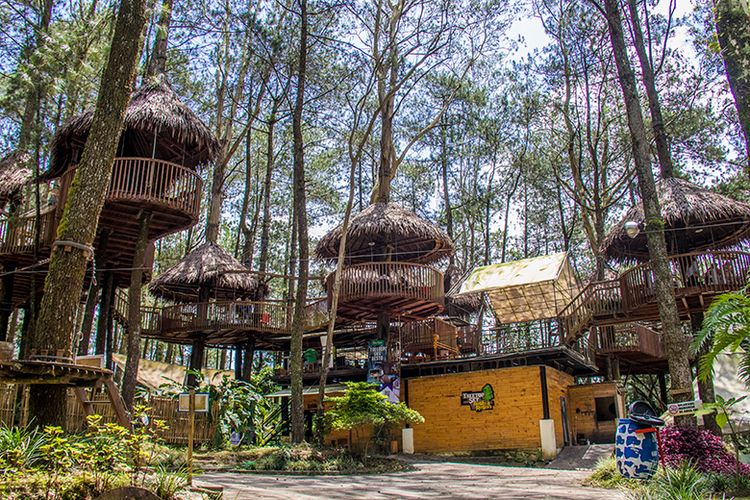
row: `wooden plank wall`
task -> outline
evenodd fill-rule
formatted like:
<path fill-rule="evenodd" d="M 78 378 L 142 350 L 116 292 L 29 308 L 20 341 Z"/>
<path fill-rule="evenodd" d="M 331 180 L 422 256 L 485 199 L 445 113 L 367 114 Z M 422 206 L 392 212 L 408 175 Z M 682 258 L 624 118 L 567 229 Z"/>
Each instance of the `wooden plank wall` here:
<path fill-rule="evenodd" d="M 539 365 L 408 379 L 408 405 L 422 414 L 426 423 L 413 426 L 415 451 L 428 453 L 515 449 L 532 449 L 541 447 L 539 421 L 543 416 L 542 391 Z M 562 430 L 559 397 L 567 394 L 567 386 L 573 383 L 572 377 L 547 366 L 547 381 L 550 406 L 550 417 L 554 419 L 558 430 L 559 446 L 562 446 Z M 488 383 L 492 385 L 495 396 L 495 403 L 492 409 L 479 412 L 461 404 L 461 393 L 479 391 Z"/>
<path fill-rule="evenodd" d="M 561 397 L 567 398 L 569 429 L 571 420 L 570 409 L 570 402 L 568 396 L 568 388 L 574 384 L 575 380 L 571 375 L 546 366 L 547 383 L 548 387 L 548 395 L 550 418 L 554 420 L 557 447 L 562 448 L 564 444 Z"/>
<path fill-rule="evenodd" d="M 614 397 L 618 415 L 621 417 L 624 413 L 624 402 L 623 397 L 615 383 L 601 383 L 597 384 L 577 385 L 569 388 L 569 411 L 571 426 L 571 433 L 574 440 L 578 435 L 582 438 L 578 444 L 584 444 L 586 439 L 592 442 L 614 442 L 614 437 L 616 430 L 616 420 L 605 422 L 597 422 L 596 415 L 595 397 Z"/>

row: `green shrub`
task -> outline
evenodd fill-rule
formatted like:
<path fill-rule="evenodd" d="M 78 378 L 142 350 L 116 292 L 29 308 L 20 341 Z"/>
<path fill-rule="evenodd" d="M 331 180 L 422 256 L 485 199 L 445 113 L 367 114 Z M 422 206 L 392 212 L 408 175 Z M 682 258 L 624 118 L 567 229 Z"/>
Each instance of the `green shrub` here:
<path fill-rule="evenodd" d="M 611 457 L 609 458 L 603 458 L 598 461 L 592 474 L 584 480 L 584 485 L 602 488 L 612 489 L 626 486 L 629 481 L 622 476 L 617 469 L 615 459 Z"/>
<path fill-rule="evenodd" d="M 151 488 L 157 496 L 164 500 L 172 500 L 177 498 L 177 493 L 188 485 L 188 473 L 185 468 L 173 471 L 161 465 L 155 468 L 153 477 L 149 481 Z"/>
<path fill-rule="evenodd" d="M 21 471 L 30 469 L 38 465 L 42 459 L 41 448 L 47 441 L 47 436 L 35 428 L 35 429 L 15 427 L 9 428 L 3 425 L 0 429 L 0 472 L 5 473 L 12 471 Z"/>

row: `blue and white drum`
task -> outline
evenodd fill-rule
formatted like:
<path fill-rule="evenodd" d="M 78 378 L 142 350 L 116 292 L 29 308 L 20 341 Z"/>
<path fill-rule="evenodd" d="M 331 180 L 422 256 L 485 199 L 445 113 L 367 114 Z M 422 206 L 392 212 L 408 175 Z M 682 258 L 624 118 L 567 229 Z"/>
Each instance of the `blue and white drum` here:
<path fill-rule="evenodd" d="M 619 419 L 616 436 L 615 457 L 618 471 L 624 478 L 639 479 L 649 479 L 655 474 L 658 466 L 658 443 L 654 432 L 644 433 L 636 433 L 636 430 L 646 428 L 645 426 L 626 418 Z"/>

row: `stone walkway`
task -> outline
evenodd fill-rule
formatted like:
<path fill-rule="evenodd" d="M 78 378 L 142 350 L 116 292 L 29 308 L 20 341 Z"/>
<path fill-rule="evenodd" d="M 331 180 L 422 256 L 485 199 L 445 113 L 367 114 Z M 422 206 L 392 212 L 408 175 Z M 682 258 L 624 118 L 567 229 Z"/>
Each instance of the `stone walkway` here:
<path fill-rule="evenodd" d="M 208 473 L 196 478 L 196 484 L 224 486 L 224 500 L 251 499 L 371 499 L 469 498 L 474 499 L 496 498 L 505 499 L 564 499 L 585 500 L 604 499 L 613 500 L 624 498 L 615 491 L 581 487 L 580 482 L 589 473 L 582 471 L 567 471 L 547 469 L 510 467 L 441 462 L 415 462 L 416 471 L 397 474 L 338 476 L 302 476 L 229 473 Z"/>
<path fill-rule="evenodd" d="M 614 444 L 594 444 L 596 445 L 573 446 L 566 446 L 556 458 L 545 467 L 550 469 L 573 470 L 593 470 L 600 459 L 613 456 L 614 448 Z"/>

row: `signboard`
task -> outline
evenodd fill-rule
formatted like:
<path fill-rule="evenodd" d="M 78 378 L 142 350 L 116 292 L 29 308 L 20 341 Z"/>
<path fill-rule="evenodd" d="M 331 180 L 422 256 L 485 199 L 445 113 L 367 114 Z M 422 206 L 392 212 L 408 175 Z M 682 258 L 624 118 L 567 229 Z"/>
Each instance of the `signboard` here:
<path fill-rule="evenodd" d="M 368 374 L 367 379 L 368 383 L 379 384 L 382 376 L 385 372 L 385 366 L 387 359 L 387 348 L 383 339 L 374 339 L 369 341 L 368 350 Z"/>
<path fill-rule="evenodd" d="M 195 412 L 207 413 L 209 410 L 209 393 L 195 393 Z M 190 411 L 190 397 L 189 393 L 180 393 L 178 400 L 178 411 L 185 412 Z"/>
<path fill-rule="evenodd" d="M 472 411 L 481 412 L 487 410 L 492 410 L 494 407 L 494 390 L 490 384 L 485 384 L 480 391 L 461 392 L 461 405 L 465 406 L 469 406 Z"/>
<path fill-rule="evenodd" d="M 694 401 L 689 401 L 673 403 L 669 404 L 667 408 L 668 413 L 672 416 L 691 415 L 693 414 L 702 407 L 702 400 L 692 400 Z"/>

